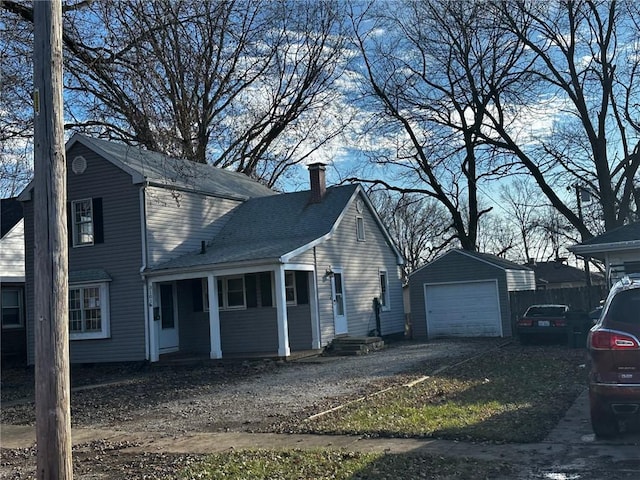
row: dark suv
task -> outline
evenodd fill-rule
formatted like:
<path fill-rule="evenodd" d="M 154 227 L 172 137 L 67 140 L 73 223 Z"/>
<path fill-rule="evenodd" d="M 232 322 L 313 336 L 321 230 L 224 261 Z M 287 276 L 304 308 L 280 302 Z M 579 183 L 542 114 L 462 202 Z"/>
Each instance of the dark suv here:
<path fill-rule="evenodd" d="M 590 412 L 593 431 L 598 436 L 606 437 L 617 435 L 621 421 L 637 421 L 640 417 L 640 276 L 627 276 L 615 284 L 609 294 L 599 319 L 589 333 L 587 343 L 591 359 L 591 369 L 589 383 Z"/>

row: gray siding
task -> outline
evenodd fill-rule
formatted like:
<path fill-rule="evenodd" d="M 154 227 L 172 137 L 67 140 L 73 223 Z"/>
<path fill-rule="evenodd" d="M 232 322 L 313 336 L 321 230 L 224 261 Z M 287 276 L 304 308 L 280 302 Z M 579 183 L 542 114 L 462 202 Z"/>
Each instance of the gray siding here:
<path fill-rule="evenodd" d="M 536 280 L 534 271 L 518 270 L 507 270 L 506 275 L 507 287 L 509 291 L 536 290 Z"/>
<path fill-rule="evenodd" d="M 149 266 L 153 266 L 181 255 L 199 250 L 201 246 L 201 241 L 210 241 L 220 230 L 229 218 L 228 213 L 238 206 L 241 202 L 201 194 L 156 187 L 147 187 L 146 192 L 147 244 Z"/>
<path fill-rule="evenodd" d="M 278 351 L 277 323 L 276 309 L 271 307 L 251 308 L 244 310 L 229 310 L 220 312 L 221 345 L 223 356 L 227 354 L 252 353 L 264 352 L 271 354 Z"/>
<path fill-rule="evenodd" d="M 25 257 L 24 234 L 24 220 L 20 220 L 0 241 L 0 281 L 4 282 L 15 281 L 24 281 Z"/>
<path fill-rule="evenodd" d="M 498 292 L 503 332 L 503 336 L 511 336 L 510 307 L 505 270 L 487 263 L 456 252 L 451 251 L 412 274 L 409 279 L 410 297 L 413 336 L 417 338 L 427 338 L 427 332 L 424 289 L 425 284 L 449 283 L 496 279 L 498 283 Z"/>
<path fill-rule="evenodd" d="M 114 362 L 121 361 L 137 361 L 145 359 L 145 335 L 143 282 L 139 272 L 142 262 L 141 237 L 139 203 L 139 187 L 132 185 L 131 177 L 80 144 L 76 144 L 67 155 L 68 166 L 67 187 L 68 201 L 86 198 L 102 198 L 104 235 L 104 243 L 69 249 L 69 271 L 75 271 L 100 268 L 106 270 L 112 279 L 109 285 L 110 317 L 110 338 L 97 340 L 71 340 L 70 345 L 70 359 L 72 363 Z M 33 200 L 25 203 L 25 222 L 28 331 L 33 333 Z M 70 164 L 76 155 L 84 156 L 87 162 L 86 171 L 79 175 L 73 174 Z M 29 363 L 34 363 L 34 341 L 32 333 L 28 340 Z"/>
<path fill-rule="evenodd" d="M 194 294 L 191 280 L 177 282 L 178 312 L 179 340 L 180 352 L 187 353 L 204 354 L 208 355 L 210 352 L 210 335 L 209 316 L 208 312 L 202 311 L 195 311 L 194 304 Z M 194 293 L 201 295 L 201 290 Z M 196 279 L 196 281 L 201 281 L 201 279 Z"/>
<path fill-rule="evenodd" d="M 308 350 L 312 348 L 312 333 L 311 328 L 310 305 L 308 304 L 303 305 L 291 306 L 287 307 L 289 344 L 291 351 L 304 350 Z"/>
<path fill-rule="evenodd" d="M 398 334 L 404 332 L 404 314 L 400 268 L 392 248 L 388 245 L 384 236 L 373 216 L 366 206 L 362 214 L 356 212 L 355 201 L 351 203 L 333 237 L 316 247 L 318 296 L 320 319 L 321 341 L 322 346 L 328 345 L 335 336 L 331 287 L 330 279 L 324 276 L 324 272 L 330 267 L 341 267 L 343 271 L 348 329 L 348 334 L 354 336 L 366 335 L 377 326 L 372 298 L 380 296 L 379 271 L 386 270 L 389 281 L 390 311 L 381 312 L 381 330 L 383 335 Z M 356 216 L 363 216 L 365 228 L 365 242 L 358 241 L 356 235 Z M 304 259 L 305 263 L 313 263 L 313 250 L 305 253 Z M 297 257 L 292 263 L 298 261 Z"/>

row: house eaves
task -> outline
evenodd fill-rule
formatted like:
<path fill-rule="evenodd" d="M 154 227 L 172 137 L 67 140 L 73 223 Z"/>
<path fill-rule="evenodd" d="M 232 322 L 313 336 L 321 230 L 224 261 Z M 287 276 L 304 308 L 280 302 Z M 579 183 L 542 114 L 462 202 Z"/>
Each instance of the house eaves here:
<path fill-rule="evenodd" d="M 579 244 L 568 247 L 568 250 L 576 254 L 584 256 L 584 255 L 604 253 L 640 249 L 640 240 L 635 240 L 631 241 L 625 241 L 619 242 L 603 243 L 588 245 Z"/>

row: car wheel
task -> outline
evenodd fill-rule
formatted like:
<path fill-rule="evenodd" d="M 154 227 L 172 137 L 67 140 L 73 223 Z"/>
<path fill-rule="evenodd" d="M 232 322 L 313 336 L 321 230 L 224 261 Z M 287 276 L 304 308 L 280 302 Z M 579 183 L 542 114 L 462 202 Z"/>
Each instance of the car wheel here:
<path fill-rule="evenodd" d="M 619 432 L 617 419 L 613 414 L 602 407 L 598 406 L 599 407 L 592 406 L 590 411 L 592 428 L 596 436 L 602 438 L 610 438 L 616 436 Z"/>

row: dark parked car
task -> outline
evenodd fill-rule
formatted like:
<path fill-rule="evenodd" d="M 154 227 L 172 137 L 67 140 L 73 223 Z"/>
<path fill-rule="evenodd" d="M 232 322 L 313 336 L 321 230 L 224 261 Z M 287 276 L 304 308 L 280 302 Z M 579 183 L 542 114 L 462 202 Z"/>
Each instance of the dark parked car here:
<path fill-rule="evenodd" d="M 619 432 L 620 422 L 640 421 L 640 275 L 624 278 L 615 284 L 609 294 L 600 317 L 589 333 L 587 341 L 591 362 L 589 385 L 590 413 L 593 431 L 598 436 L 605 437 L 614 436 Z"/>
<path fill-rule="evenodd" d="M 557 338 L 566 341 L 568 329 L 567 316 L 569 309 L 568 305 L 559 305 L 549 304 L 547 305 L 533 305 L 528 308 L 523 316 L 517 321 L 516 330 L 519 339 L 522 344 L 528 344 L 533 338 Z"/>

